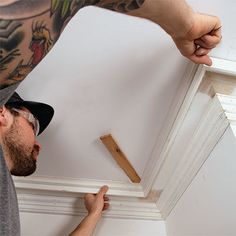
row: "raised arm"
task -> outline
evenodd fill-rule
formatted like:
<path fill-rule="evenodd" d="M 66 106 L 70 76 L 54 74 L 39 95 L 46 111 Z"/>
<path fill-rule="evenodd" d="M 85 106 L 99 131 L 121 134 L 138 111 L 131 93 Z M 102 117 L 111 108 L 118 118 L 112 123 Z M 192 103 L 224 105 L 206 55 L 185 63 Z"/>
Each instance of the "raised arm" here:
<path fill-rule="evenodd" d="M 188 6 L 184 0 L 42 0 L 38 1 L 32 0 L 0 0 L 0 90 L 23 80 L 30 72 L 43 58 L 50 50 L 56 42 L 66 25 L 77 11 L 82 7 L 92 5 L 116 11 L 134 16 L 142 17 L 150 20 L 160 25 L 173 39 L 182 54 L 191 60 L 197 63 L 204 63 L 210 65 L 211 61 L 207 55 L 211 49 L 219 43 L 221 37 L 220 30 L 220 20 L 216 17 L 204 15 L 196 13 Z"/>

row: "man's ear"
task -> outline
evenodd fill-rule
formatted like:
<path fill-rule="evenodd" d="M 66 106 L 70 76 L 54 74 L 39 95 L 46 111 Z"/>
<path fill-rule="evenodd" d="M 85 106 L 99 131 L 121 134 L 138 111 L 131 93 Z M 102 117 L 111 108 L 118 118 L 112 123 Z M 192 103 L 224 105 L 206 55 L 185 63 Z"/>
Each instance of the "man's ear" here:
<path fill-rule="evenodd" d="M 7 115 L 8 111 L 7 108 L 3 105 L 4 106 L 0 106 L 0 126 L 6 126 L 7 124 L 8 113 Z"/>

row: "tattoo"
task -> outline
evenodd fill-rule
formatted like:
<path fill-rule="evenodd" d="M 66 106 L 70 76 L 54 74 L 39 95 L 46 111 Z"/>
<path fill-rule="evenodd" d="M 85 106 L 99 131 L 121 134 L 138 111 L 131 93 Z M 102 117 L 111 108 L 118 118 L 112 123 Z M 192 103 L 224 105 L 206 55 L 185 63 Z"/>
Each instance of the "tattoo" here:
<path fill-rule="evenodd" d="M 0 39 L 5 39 L 9 38 L 12 33 L 13 32 L 23 24 L 20 23 L 15 21 L 7 20 L 0 20 Z"/>
<path fill-rule="evenodd" d="M 15 48 L 22 42 L 24 35 L 24 33 L 16 30 L 22 25 L 18 22 L 14 22 L 9 20 L 0 20 L 0 72 L 7 69 L 7 65 L 15 59 L 15 57 L 16 57 L 20 55 L 19 50 Z"/>
<path fill-rule="evenodd" d="M 29 19 L 41 15 L 50 10 L 49 8 L 50 0 L 13 0 L 8 3 L 6 2 L 5 4 L 1 2 L 3 0 L 0 0 L 0 15 L 2 19 L 16 20 Z"/>
<path fill-rule="evenodd" d="M 69 13 L 71 4 L 72 4 L 72 1 L 70 0 L 63 0 L 65 1 L 57 0 L 51 0 L 51 16 L 59 9 L 60 14 L 61 18 L 63 18 Z"/>
<path fill-rule="evenodd" d="M 29 62 L 24 65 L 22 59 L 11 73 L 10 73 L 5 82 L 1 87 L 2 88 L 23 80 L 31 71 L 43 58 L 47 54 L 51 47 L 53 43 L 50 33 L 46 26 L 43 22 L 37 22 L 32 24 L 32 38 L 30 43 L 29 48 L 33 53 L 33 54 Z M 12 48 L 6 45 L 10 44 L 15 48 L 19 45 L 15 39 L 13 44 L 9 40 L 4 43 L 1 43 L 0 54 L 0 72 L 7 69 L 7 65 L 17 56 L 21 56 L 19 49 L 13 49 L 9 54 L 4 55 L 5 52 Z M 0 36 L 4 35 L 5 39 L 12 38 L 11 33 L 6 34 L 6 32 L 3 33 L 5 34 L 0 34 Z M 11 24 L 8 22 L 1 22 L 2 28 L 6 28 Z M 16 29 L 17 27 L 11 27 Z"/>
<path fill-rule="evenodd" d="M 74 1 L 70 0 L 51 0 L 51 7 L 50 14 L 51 18 L 53 17 L 52 21 L 53 23 L 53 29 L 56 36 L 54 40 L 55 41 L 59 38 L 60 34 L 64 28 L 65 26 L 72 17 L 73 15 L 72 9 L 74 9 Z M 76 13 L 78 10 L 79 9 L 76 9 Z M 72 6 L 73 4 L 73 8 Z"/>
<path fill-rule="evenodd" d="M 81 8 L 86 6 L 93 5 L 111 10 L 116 11 L 123 13 L 126 13 L 133 10 L 140 8 L 142 4 L 143 4 L 145 0 L 76 0 L 78 7 Z"/>
<path fill-rule="evenodd" d="M 53 27 L 55 32 L 61 32 L 69 21 L 75 14 L 78 10 L 84 7 L 89 6 L 96 6 L 123 13 L 126 13 L 132 10 L 134 10 L 140 8 L 142 4 L 143 4 L 145 0 L 51 0 L 51 6 L 50 15 L 54 17 L 53 22 Z"/>
<path fill-rule="evenodd" d="M 19 49 L 16 49 L 5 55 L 4 56 L 4 52 L 1 48 L 0 51 L 0 72 L 7 69 L 7 65 L 14 60 L 16 56 L 20 56 Z"/>
<path fill-rule="evenodd" d="M 0 1 L 0 81 L 0 89 L 18 81 L 23 80 L 32 69 L 39 63 L 52 47 L 55 43 L 66 25 L 79 9 L 88 6 L 96 6 L 119 12 L 124 13 L 137 9 L 143 4 L 145 0 L 19 0 L 14 0 L 3 2 Z M 30 26 L 33 34 L 30 37 Z M 47 21 L 47 25 L 43 23 Z"/>
<path fill-rule="evenodd" d="M 27 75 L 30 73 L 33 68 L 31 65 L 22 65 L 23 61 L 22 59 L 17 66 L 9 76 L 7 81 L 7 85 L 9 85 L 23 80 L 26 76 Z"/>
<path fill-rule="evenodd" d="M 33 67 L 35 67 L 43 58 L 49 51 L 53 43 L 53 41 L 51 38 L 50 32 L 46 27 L 46 26 L 42 21 L 41 23 L 37 22 L 36 22 L 35 26 L 33 23 L 32 28 L 32 39 L 31 43 L 29 47 L 33 53 L 32 57 L 30 61 L 30 65 Z"/>

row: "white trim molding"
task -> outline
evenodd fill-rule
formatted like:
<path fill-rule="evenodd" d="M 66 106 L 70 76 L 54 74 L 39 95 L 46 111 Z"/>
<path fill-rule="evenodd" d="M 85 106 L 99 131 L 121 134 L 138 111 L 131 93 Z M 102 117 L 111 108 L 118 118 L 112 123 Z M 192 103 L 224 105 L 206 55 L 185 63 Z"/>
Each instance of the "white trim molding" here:
<path fill-rule="evenodd" d="M 229 126 L 229 122 L 221 105 L 217 94 L 210 103 L 206 113 L 202 118 L 199 123 L 198 127 L 193 131 L 192 137 L 189 141 L 184 147 L 183 156 L 178 157 L 178 162 L 166 184 L 160 198 L 157 202 L 157 208 L 161 211 L 164 218 L 166 218 L 178 201 L 198 172 L 226 130 Z M 167 158 L 173 158 L 173 151 L 172 155 Z"/>
<path fill-rule="evenodd" d="M 19 208 L 20 212 L 35 213 L 39 213 L 55 215 L 77 215 L 84 216 L 87 212 L 84 206 L 83 201 L 83 194 L 78 194 L 58 191 L 54 191 L 22 189 L 17 189 Z M 156 206 L 154 198 L 148 198 L 142 199 L 138 198 L 116 197 L 110 196 L 110 206 L 108 210 L 104 212 L 103 217 L 119 218 L 126 219 L 149 220 L 162 220 L 162 216 Z"/>
<path fill-rule="evenodd" d="M 186 190 L 208 157 L 223 135 L 228 126 L 235 132 L 236 112 L 236 63 L 218 59 L 213 59 L 213 67 L 199 66 L 193 77 L 189 78 L 191 84 L 177 112 L 171 115 L 176 117 L 162 147 L 158 141 L 153 152 L 154 157 L 150 158 L 153 162 L 145 171 L 148 177 L 144 183 L 143 187 L 146 193 L 154 188 L 160 190 L 161 194 L 157 201 L 157 207 L 162 214 L 164 220 L 167 217 Z M 164 126 L 164 130 L 168 126 Z"/>
<path fill-rule="evenodd" d="M 20 212 L 40 213 L 66 215 L 80 215 L 84 216 L 86 211 L 83 204 L 83 193 L 96 193 L 102 185 L 108 185 L 109 189 L 108 194 L 110 198 L 110 206 L 109 210 L 102 216 L 107 217 L 129 219 L 152 220 L 163 220 L 160 213 L 156 206 L 156 202 L 158 195 L 156 192 L 154 195 L 152 191 L 145 199 L 144 197 L 142 187 L 140 184 L 118 182 L 80 179 L 66 178 L 62 179 L 43 176 L 37 176 L 33 177 L 28 177 L 24 178 L 20 177 L 14 177 L 14 180 L 17 191 Z"/>
<path fill-rule="evenodd" d="M 24 189 L 52 191 L 62 192 L 75 193 L 95 193 L 99 190 L 102 185 L 108 185 L 109 187 L 108 195 L 119 196 L 140 197 L 144 197 L 142 186 L 141 184 L 138 184 L 126 182 L 111 181 L 107 181 L 88 179 L 64 178 L 42 176 L 36 175 L 38 176 L 32 176 L 24 178 L 20 177 L 14 177 L 15 185 L 17 189 Z"/>

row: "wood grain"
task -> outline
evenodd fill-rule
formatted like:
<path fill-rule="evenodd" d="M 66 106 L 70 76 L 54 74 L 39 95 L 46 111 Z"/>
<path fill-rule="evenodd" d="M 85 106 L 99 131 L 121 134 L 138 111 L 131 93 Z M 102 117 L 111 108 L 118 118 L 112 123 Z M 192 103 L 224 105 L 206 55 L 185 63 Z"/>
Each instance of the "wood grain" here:
<path fill-rule="evenodd" d="M 101 135 L 100 139 L 106 147 L 119 166 L 123 169 L 126 174 L 130 179 L 132 182 L 136 183 L 140 183 L 141 180 L 137 173 L 125 155 L 114 139 L 111 134 L 106 135 L 102 136 Z"/>

